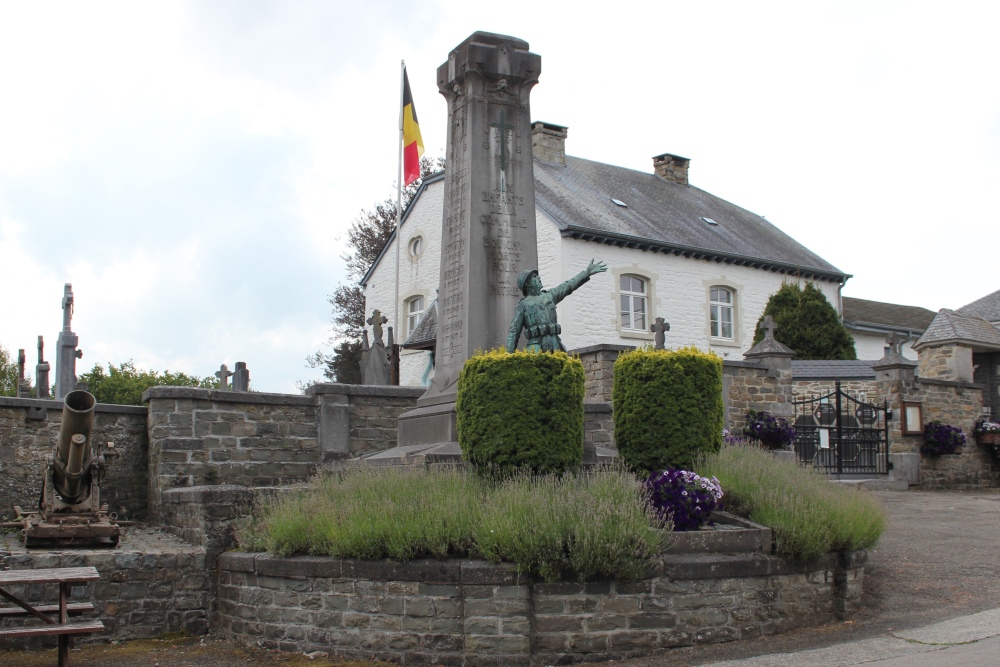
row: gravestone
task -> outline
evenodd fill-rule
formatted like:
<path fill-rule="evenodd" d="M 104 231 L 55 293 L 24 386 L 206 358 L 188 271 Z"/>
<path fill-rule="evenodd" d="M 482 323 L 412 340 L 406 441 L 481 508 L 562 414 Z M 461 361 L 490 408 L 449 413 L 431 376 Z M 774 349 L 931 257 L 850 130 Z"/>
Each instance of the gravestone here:
<path fill-rule="evenodd" d="M 537 253 L 529 97 L 541 71 L 541 57 L 528 51 L 528 43 L 517 38 L 477 31 L 455 48 L 437 71 L 438 89 L 448 103 L 447 163 L 445 179 L 434 379 L 414 410 L 400 416 L 398 423 L 399 445 L 405 448 L 457 442 L 454 407 L 458 376 L 466 360 L 477 351 L 502 347 L 521 292 L 516 279 L 523 270 L 537 268 Z"/>
<path fill-rule="evenodd" d="M 234 372 L 229 370 L 226 364 L 224 362 L 220 367 L 220 369 L 214 375 L 218 378 L 220 383 L 219 388 L 222 390 L 229 390 L 229 378 L 234 375 Z"/>
<path fill-rule="evenodd" d="M 44 399 L 49 398 L 49 376 L 50 366 L 44 359 L 44 345 L 43 336 L 39 335 L 37 345 L 38 357 L 38 361 L 36 365 L 36 388 L 37 398 Z"/>
<path fill-rule="evenodd" d="M 55 395 L 55 399 L 60 400 L 64 399 L 67 394 L 77 388 L 76 359 L 83 357 L 82 351 L 77 349 L 78 337 L 71 329 L 71 324 L 74 308 L 74 297 L 71 284 L 67 283 L 64 289 L 64 296 L 62 301 L 63 315 L 63 328 L 59 335 L 57 342 L 57 357 Z"/>
<path fill-rule="evenodd" d="M 16 397 L 22 398 L 26 398 L 30 397 L 30 383 L 27 382 L 25 377 L 26 355 L 24 349 L 19 349 L 18 352 L 17 366 L 18 370 L 17 375 Z"/>
<path fill-rule="evenodd" d="M 382 339 L 383 332 L 382 325 L 386 324 L 388 320 L 379 310 L 374 309 L 371 317 L 365 321 L 373 327 L 373 335 L 374 341 L 372 345 L 368 344 L 367 328 L 364 332 L 361 355 L 361 363 L 362 385 L 389 385 L 391 381 L 391 361 L 385 344 Z M 393 329 L 389 326 L 390 340 Z"/>
<path fill-rule="evenodd" d="M 250 376 L 245 362 L 237 362 L 235 368 L 233 375 L 233 381 L 232 390 L 244 392 L 249 391 Z"/>

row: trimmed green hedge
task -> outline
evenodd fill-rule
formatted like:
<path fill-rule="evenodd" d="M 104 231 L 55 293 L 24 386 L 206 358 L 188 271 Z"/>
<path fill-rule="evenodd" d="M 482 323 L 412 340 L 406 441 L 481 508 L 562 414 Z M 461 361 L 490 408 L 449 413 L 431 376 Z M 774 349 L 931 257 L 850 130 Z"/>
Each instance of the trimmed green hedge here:
<path fill-rule="evenodd" d="M 722 440 L 723 416 L 722 381 L 722 360 L 717 356 L 689 346 L 675 351 L 644 349 L 623 353 L 615 362 L 612 394 L 616 444 L 623 461 L 633 469 L 642 472 L 672 468 L 692 469 L 699 454 L 719 451 Z"/>
<path fill-rule="evenodd" d="M 545 353 L 493 351 L 472 357 L 465 364 L 459 377 L 456 407 L 459 442 L 465 459 L 478 466 L 487 466 L 504 470 L 527 468 L 537 472 L 561 472 L 574 469 L 581 464 L 583 452 L 583 413 L 584 375 L 582 363 L 562 352 Z"/>

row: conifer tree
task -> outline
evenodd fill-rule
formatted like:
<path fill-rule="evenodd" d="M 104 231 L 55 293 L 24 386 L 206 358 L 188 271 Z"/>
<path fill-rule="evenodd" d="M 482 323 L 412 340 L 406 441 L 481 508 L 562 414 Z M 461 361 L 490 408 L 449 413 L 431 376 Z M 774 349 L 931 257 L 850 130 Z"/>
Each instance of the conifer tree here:
<path fill-rule="evenodd" d="M 796 352 L 795 360 L 852 360 L 857 358 L 853 338 L 842 322 L 837 312 L 820 289 L 809 281 L 803 290 L 798 283 L 785 283 L 778 292 L 771 296 L 759 321 L 754 340 L 755 344 L 763 338 L 764 332 L 759 328 L 764 316 L 771 315 L 775 323 L 774 338 Z"/>

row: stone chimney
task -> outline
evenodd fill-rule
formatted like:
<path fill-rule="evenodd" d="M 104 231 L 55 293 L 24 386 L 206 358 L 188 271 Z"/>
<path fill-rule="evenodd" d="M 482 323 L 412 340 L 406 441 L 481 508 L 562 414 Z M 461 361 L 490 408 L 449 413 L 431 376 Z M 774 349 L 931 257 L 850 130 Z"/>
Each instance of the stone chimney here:
<path fill-rule="evenodd" d="M 566 166 L 565 153 L 565 142 L 568 131 L 568 127 L 537 121 L 532 124 L 532 156 L 543 162 L 562 166 Z"/>
<path fill-rule="evenodd" d="M 688 186 L 688 172 L 690 159 L 667 153 L 653 157 L 654 169 L 655 174 L 670 182 Z"/>

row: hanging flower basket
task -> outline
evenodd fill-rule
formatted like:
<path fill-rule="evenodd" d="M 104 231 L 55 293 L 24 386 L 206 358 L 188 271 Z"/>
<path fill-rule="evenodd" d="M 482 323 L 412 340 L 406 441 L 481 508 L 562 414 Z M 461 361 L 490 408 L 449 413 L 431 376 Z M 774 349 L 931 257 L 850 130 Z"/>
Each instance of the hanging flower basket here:
<path fill-rule="evenodd" d="M 924 442 L 920 449 L 923 454 L 933 457 L 944 455 L 960 454 L 967 438 L 960 428 L 945 424 L 937 420 L 924 425 Z"/>

